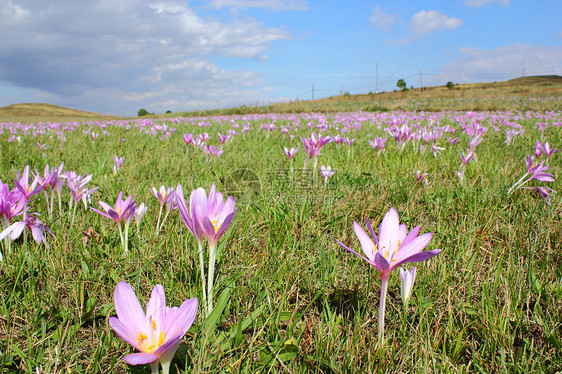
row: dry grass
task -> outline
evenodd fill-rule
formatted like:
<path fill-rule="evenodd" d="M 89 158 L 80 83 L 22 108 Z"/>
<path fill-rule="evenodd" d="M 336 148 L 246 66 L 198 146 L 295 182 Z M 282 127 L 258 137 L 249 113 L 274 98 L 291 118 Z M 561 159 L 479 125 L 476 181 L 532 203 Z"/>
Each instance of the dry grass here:
<path fill-rule="evenodd" d="M 62 107 L 57 105 L 41 103 L 24 103 L 1 107 L 0 110 L 0 122 L 27 122 L 50 121 L 76 121 L 99 120 L 108 120 L 118 118 L 118 117 L 104 115 L 99 113 L 88 112 Z"/>

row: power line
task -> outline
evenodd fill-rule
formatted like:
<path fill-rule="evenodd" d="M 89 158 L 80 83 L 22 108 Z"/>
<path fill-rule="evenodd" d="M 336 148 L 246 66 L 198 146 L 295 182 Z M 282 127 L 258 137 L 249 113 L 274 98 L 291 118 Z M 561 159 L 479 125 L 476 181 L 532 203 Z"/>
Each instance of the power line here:
<path fill-rule="evenodd" d="M 207 111 L 181 84 L 180 82 L 173 77 L 171 73 L 170 73 L 150 54 L 148 54 L 162 69 L 163 70 L 169 75 L 171 79 L 175 81 L 175 83 L 192 99 L 203 111 Z"/>

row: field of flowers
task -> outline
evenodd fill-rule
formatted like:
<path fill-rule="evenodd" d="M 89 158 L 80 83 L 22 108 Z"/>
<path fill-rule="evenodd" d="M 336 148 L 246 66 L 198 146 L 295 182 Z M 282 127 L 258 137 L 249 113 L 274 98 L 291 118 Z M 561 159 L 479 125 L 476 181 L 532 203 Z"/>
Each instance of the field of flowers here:
<path fill-rule="evenodd" d="M 562 205 L 555 191 L 560 190 L 562 111 L 545 109 L 532 111 L 350 112 L 187 117 L 56 123 L 0 123 L 0 220 L 0 372 L 67 373 L 163 372 L 178 373 L 248 373 L 466 372 L 553 372 L 562 371 Z"/>

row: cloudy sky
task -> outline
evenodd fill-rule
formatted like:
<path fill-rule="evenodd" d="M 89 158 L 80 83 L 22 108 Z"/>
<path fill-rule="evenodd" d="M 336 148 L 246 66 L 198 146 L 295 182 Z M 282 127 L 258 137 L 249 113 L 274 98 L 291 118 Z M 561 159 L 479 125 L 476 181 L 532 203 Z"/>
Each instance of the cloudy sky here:
<path fill-rule="evenodd" d="M 404 79 L 408 86 L 420 87 L 420 70 L 423 86 L 442 85 L 449 81 L 460 83 L 507 80 L 523 75 L 562 74 L 562 0 L 445 0 L 423 1 L 395 0 L 376 1 L 356 0 L 89 0 L 0 0 L 0 106 L 26 102 L 44 102 L 95 112 L 132 116 L 141 108 L 157 112 L 221 108 L 311 98 L 313 86 L 315 99 L 347 92 L 351 94 L 394 90 L 397 79 Z"/>

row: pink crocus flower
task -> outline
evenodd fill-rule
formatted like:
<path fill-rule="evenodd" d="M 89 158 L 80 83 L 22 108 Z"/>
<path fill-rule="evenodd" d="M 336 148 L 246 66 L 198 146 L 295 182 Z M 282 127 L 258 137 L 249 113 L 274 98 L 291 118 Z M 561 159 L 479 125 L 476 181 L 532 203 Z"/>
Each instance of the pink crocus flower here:
<path fill-rule="evenodd" d="M 124 160 L 124 157 L 119 157 L 115 155 L 114 154 L 113 159 L 114 163 L 113 170 L 116 175 L 117 173 L 117 172 L 120 168 Z"/>
<path fill-rule="evenodd" d="M 164 289 L 162 285 L 155 285 L 150 299 L 146 306 L 146 311 L 143 310 L 133 289 L 128 283 L 122 281 L 117 284 L 114 295 L 114 301 L 117 317 L 109 317 L 109 323 L 113 330 L 128 343 L 141 352 L 127 355 L 124 360 L 131 365 L 151 364 L 152 373 L 158 373 L 159 364 L 162 365 L 163 373 L 168 374 L 171 363 L 180 342 L 195 320 L 198 306 L 197 298 L 186 299 L 179 307 L 170 307 L 166 305 Z"/>
<path fill-rule="evenodd" d="M 16 187 L 27 202 L 33 196 L 38 194 L 42 191 L 42 187 L 39 183 L 39 178 L 35 177 L 31 183 L 29 181 L 29 174 L 30 170 L 28 165 L 26 165 L 21 176 L 18 170 L 17 179 L 14 180 Z"/>
<path fill-rule="evenodd" d="M 180 184 L 177 188 L 177 203 L 182 219 L 192 234 L 196 237 L 199 247 L 202 281 L 204 278 L 204 274 L 202 244 L 202 238 L 205 236 L 209 244 L 209 256 L 207 294 L 207 317 L 212 310 L 214 274 L 216 256 L 216 251 L 219 240 L 229 227 L 237 210 L 235 206 L 235 199 L 231 196 L 224 200 L 221 192 L 217 191 L 213 182 L 208 197 L 205 190 L 202 187 L 192 191 L 190 198 L 190 206 L 189 215 L 183 196 L 183 191 Z"/>
<path fill-rule="evenodd" d="M 550 188 L 546 187 L 531 187 L 528 189 L 530 189 L 538 193 L 544 200 L 547 205 L 550 205 L 551 198 L 556 192 L 556 191 Z"/>
<path fill-rule="evenodd" d="M 0 240 L 2 240 L 9 236 L 13 240 L 17 239 L 26 228 L 31 231 L 33 239 L 38 243 L 44 243 L 48 247 L 45 237 L 45 232 L 49 233 L 50 235 L 54 237 L 54 235 L 50 229 L 46 226 L 37 218 L 38 214 L 37 213 L 33 213 L 25 216 L 24 220 L 13 224 L 6 228 L 0 235 Z"/>
<path fill-rule="evenodd" d="M 123 191 L 121 191 L 118 196 L 114 207 L 112 207 L 103 201 L 99 201 L 99 204 L 105 212 L 99 210 L 92 207 L 89 208 L 105 217 L 109 218 L 113 220 L 118 224 L 122 221 L 126 222 L 130 222 L 133 217 L 135 209 L 135 200 L 132 199 L 132 196 L 128 196 L 125 200 L 122 199 Z"/>
<path fill-rule="evenodd" d="M 76 174 L 74 171 L 66 172 L 66 181 L 68 188 L 69 188 L 75 204 L 77 205 L 81 199 L 86 209 L 87 209 L 90 197 L 99 187 L 89 189 L 86 185 L 91 181 L 93 174 L 85 175 L 81 176 Z"/>
<path fill-rule="evenodd" d="M 359 240 L 364 256 L 358 253 L 336 239 L 339 245 L 348 251 L 360 257 L 376 269 L 381 274 L 381 291 L 379 311 L 379 340 L 382 344 L 383 339 L 384 323 L 384 312 L 388 279 L 392 271 L 405 263 L 424 261 L 440 253 L 440 249 L 421 252 L 428 245 L 432 237 L 432 233 L 426 233 L 418 236 L 420 228 L 420 225 L 416 227 L 408 233 L 405 225 L 399 223 L 399 217 L 395 208 L 391 208 L 389 212 L 384 217 L 379 227 L 379 232 L 378 239 L 367 218 L 366 222 L 371 236 L 369 236 L 357 222 L 353 223 L 354 230 L 356 235 Z"/>
<path fill-rule="evenodd" d="M 428 185 L 428 181 L 427 176 L 429 176 L 429 173 L 425 173 L 419 170 L 417 170 L 415 174 L 416 179 L 417 183 L 422 183 L 422 182 L 426 185 Z"/>
<path fill-rule="evenodd" d="M 183 138 L 186 144 L 186 145 L 190 145 L 193 141 L 193 137 L 191 133 L 185 133 L 184 135 L 183 133 Z"/>
<path fill-rule="evenodd" d="M 284 151 L 289 160 L 292 161 L 292 160 L 296 154 L 299 150 L 298 146 L 297 148 L 292 147 L 289 149 L 286 147 L 284 147 Z"/>
<path fill-rule="evenodd" d="M 545 142 L 541 149 L 542 149 L 543 154 L 544 153 L 547 160 L 548 163 L 550 157 L 555 153 L 560 152 L 560 150 L 556 148 L 551 148 L 549 142 Z"/>
<path fill-rule="evenodd" d="M 554 182 L 554 177 L 552 174 L 545 172 L 549 169 L 549 165 L 545 165 L 545 161 L 544 161 L 537 165 L 535 163 L 532 155 L 530 155 L 525 158 L 525 162 L 527 170 L 525 174 L 508 190 L 508 194 L 512 194 L 516 190 L 520 188 L 527 183 L 532 180 L 536 180 L 542 182 Z M 531 189 L 536 191 L 544 198 L 546 203 L 549 204 L 550 200 L 551 192 L 556 192 L 550 188 L 544 187 L 522 187 L 525 189 Z"/>
<path fill-rule="evenodd" d="M 400 274 L 401 286 L 400 290 L 402 302 L 405 309 L 407 308 L 408 302 L 412 292 L 415 280 L 416 274 L 416 267 L 409 271 L 400 267 Z"/>
<path fill-rule="evenodd" d="M 162 185 L 158 190 L 154 187 L 149 191 L 158 199 L 160 206 L 158 221 L 157 222 L 156 233 L 158 233 L 162 227 L 172 209 L 176 207 L 175 202 L 175 193 L 173 187 L 166 187 Z M 164 204 L 167 204 L 167 207 L 165 216 L 161 224 L 161 217 L 163 209 Z"/>
<path fill-rule="evenodd" d="M 333 170 L 332 171 L 331 166 L 327 166 L 321 165 L 320 169 L 320 173 L 324 179 L 324 184 L 327 185 L 327 181 L 329 177 L 333 175 L 335 172 L 335 170 Z"/>
<path fill-rule="evenodd" d="M 141 203 L 140 205 L 136 207 L 135 211 L 133 216 L 136 223 L 137 229 L 137 234 L 139 230 L 139 229 L 142 219 L 146 213 L 147 209 L 147 208 L 144 203 Z"/>
<path fill-rule="evenodd" d="M 124 200 L 122 199 L 123 191 L 121 191 L 118 196 L 114 208 L 102 201 L 99 201 L 99 204 L 105 212 L 99 210 L 91 207 L 92 210 L 103 216 L 111 219 L 117 223 L 119 230 L 121 242 L 124 248 L 124 252 L 128 253 L 128 231 L 130 223 L 134 217 L 136 206 L 135 201 L 130 195 Z M 123 230 L 121 226 L 123 220 L 125 229 Z"/>
<path fill-rule="evenodd" d="M 368 142 L 371 147 L 375 150 L 377 150 L 377 153 L 382 153 L 380 152 L 384 151 L 387 138 L 378 137 L 374 137 L 374 138 L 369 140 Z"/>
<path fill-rule="evenodd" d="M 207 155 L 207 162 L 209 162 L 215 157 L 217 157 L 223 154 L 223 150 L 221 148 L 211 145 L 207 146 L 204 146 L 204 150 Z"/>
<path fill-rule="evenodd" d="M 540 141 L 537 141 L 535 145 L 535 158 L 539 159 L 538 158 L 542 155 L 542 146 Z"/>
<path fill-rule="evenodd" d="M 470 161 L 475 160 L 476 162 L 476 154 L 471 149 L 467 149 L 466 152 L 461 154 L 459 151 L 459 155 L 463 166 L 466 166 Z"/>
<path fill-rule="evenodd" d="M 446 138 L 449 143 L 451 148 L 455 144 L 459 141 L 458 137 L 448 137 Z"/>

